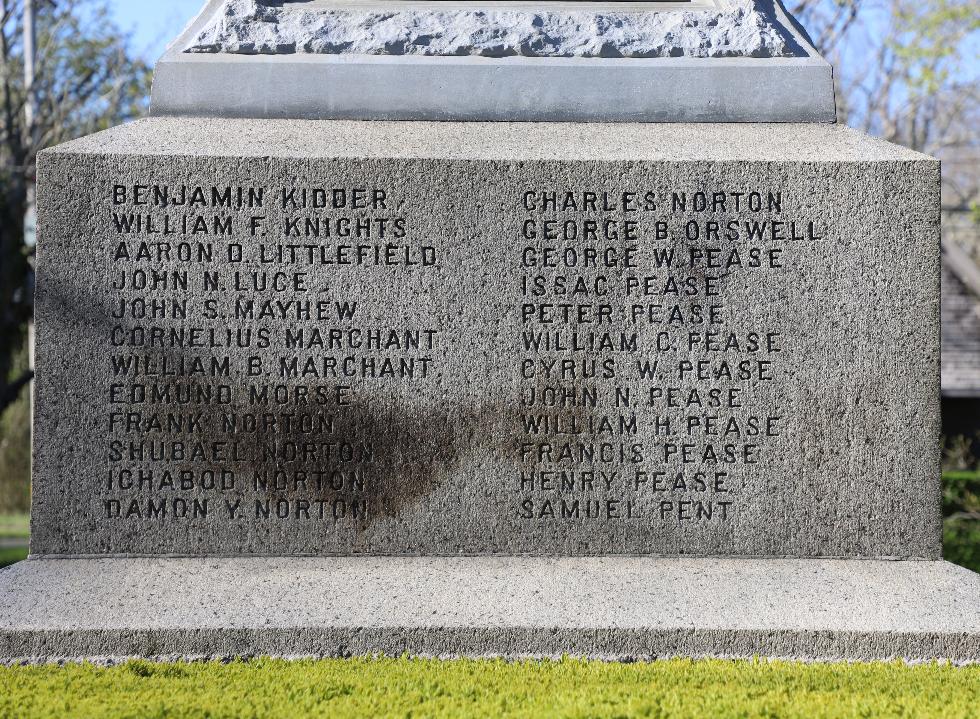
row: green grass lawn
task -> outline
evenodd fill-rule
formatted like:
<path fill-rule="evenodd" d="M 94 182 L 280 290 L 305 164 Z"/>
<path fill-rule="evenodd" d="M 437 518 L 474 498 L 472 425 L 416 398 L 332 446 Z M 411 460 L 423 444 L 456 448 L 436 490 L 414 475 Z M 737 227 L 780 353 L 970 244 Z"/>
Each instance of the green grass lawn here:
<path fill-rule="evenodd" d="M 29 525 L 29 515 L 23 514 L 0 514 L 0 568 L 4 567 L 26 558 L 28 553 L 27 544 L 30 532 Z"/>
<path fill-rule="evenodd" d="M 27 540 L 30 534 L 30 518 L 28 514 L 0 514 L 0 538 L 20 539 Z"/>
<path fill-rule="evenodd" d="M 20 561 L 27 558 L 28 550 L 26 547 L 15 547 L 13 548 L 0 548 L 0 568 L 2 568 Z"/>
<path fill-rule="evenodd" d="M 111 668 L 82 665 L 0 668 L 0 716 L 10 719 L 21 717 L 130 717 L 134 718 L 227 717 L 448 717 L 471 716 L 538 717 L 764 717 L 977 717 L 980 706 L 980 666 L 961 668 L 944 665 L 907 666 L 899 663 L 851 664 L 810 664 L 760 661 L 676 660 L 627 664 L 565 660 L 558 662 L 513 662 L 482 660 L 437 661 L 401 658 L 306 661 L 257 660 L 245 662 L 156 664 L 138 661 Z"/>

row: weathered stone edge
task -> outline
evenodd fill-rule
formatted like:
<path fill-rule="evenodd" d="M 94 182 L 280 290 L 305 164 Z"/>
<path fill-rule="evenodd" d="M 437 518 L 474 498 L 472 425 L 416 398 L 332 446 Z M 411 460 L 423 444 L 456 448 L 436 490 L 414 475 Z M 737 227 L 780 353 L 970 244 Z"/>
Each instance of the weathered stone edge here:
<path fill-rule="evenodd" d="M 709 125 L 673 123 L 659 126 L 630 123 L 585 126 L 562 123 L 479 123 L 270 120 L 219 118 L 157 118 L 142 119 L 42 150 L 38 159 L 45 166 L 100 156 L 111 159 L 171 157 L 196 161 L 238 159 L 326 161 L 349 159 L 370 162 L 381 160 L 458 162 L 539 163 L 672 163 L 759 164 L 786 163 L 816 167 L 838 164 L 900 167 L 907 171 L 927 168 L 938 188 L 939 160 L 842 125 L 770 124 Z M 728 146 L 719 147 L 719 139 L 727 138 Z"/>
<path fill-rule="evenodd" d="M 709 657 L 765 656 L 811 660 L 886 660 L 980 662 L 980 575 L 942 561 L 595 558 L 349 558 L 183 559 L 35 559 L 0 571 L 0 662 L 110 659 L 119 657 L 218 658 L 233 656 L 344 656 L 369 654 L 447 656 L 557 657 L 564 654 L 623 660 L 678 656 Z"/>
<path fill-rule="evenodd" d="M 268 656 L 290 658 L 319 658 L 373 655 L 441 657 L 559 658 L 566 655 L 618 661 L 649 660 L 674 657 L 747 659 L 758 656 L 780 659 L 816 661 L 943 660 L 959 663 L 980 663 L 980 635 L 968 633 L 941 633 L 712 629 L 639 627 L 635 628 L 501 627 L 350 627 L 346 629 L 315 627 L 290 628 L 150 629 L 115 630 L 79 629 L 0 631 L 0 663 L 44 663 L 66 661 L 94 661 L 110 664 L 128 658 L 150 658 L 160 660 L 203 659 Z"/>

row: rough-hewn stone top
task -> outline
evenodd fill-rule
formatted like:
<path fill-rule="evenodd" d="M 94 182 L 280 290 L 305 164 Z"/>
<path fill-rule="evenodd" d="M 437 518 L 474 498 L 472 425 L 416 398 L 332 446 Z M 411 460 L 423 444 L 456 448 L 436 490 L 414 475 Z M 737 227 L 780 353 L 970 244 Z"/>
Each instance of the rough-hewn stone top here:
<path fill-rule="evenodd" d="M 748 57 L 757 58 L 792 57 L 800 54 L 791 34 L 782 26 L 769 0 L 718 0 L 717 7 L 691 9 L 657 8 L 654 2 L 648 11 L 600 9 L 514 9 L 477 4 L 472 10 L 457 5 L 443 9 L 407 5 L 404 9 L 334 5 L 328 2 L 298 3 L 264 0 L 226 0 L 214 17 L 196 34 L 184 51 L 193 53 L 421 55 L 426 56 L 624 57 L 635 58 L 683 57 L 714 58 Z"/>

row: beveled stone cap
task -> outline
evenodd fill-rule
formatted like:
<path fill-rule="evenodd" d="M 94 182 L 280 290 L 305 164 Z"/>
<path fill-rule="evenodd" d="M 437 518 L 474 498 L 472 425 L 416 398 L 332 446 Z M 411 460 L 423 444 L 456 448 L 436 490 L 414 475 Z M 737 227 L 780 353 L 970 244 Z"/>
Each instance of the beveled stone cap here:
<path fill-rule="evenodd" d="M 478 2 L 387 0 L 212 0 L 169 48 L 157 66 L 151 105 L 153 114 L 264 118 L 552 121 L 752 121 L 833 122 L 836 116 L 831 68 L 816 52 L 801 28 L 772 0 L 691 0 L 684 2 L 537 2 L 502 0 Z"/>

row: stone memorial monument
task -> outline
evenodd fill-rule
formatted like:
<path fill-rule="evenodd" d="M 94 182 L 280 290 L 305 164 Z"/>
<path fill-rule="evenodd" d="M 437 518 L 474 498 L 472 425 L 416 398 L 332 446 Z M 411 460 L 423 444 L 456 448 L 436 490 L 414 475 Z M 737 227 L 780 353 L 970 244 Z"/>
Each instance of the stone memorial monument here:
<path fill-rule="evenodd" d="M 41 661 L 78 657 L 398 654 L 643 658 L 675 655 L 980 661 L 980 576 L 942 561 L 939 452 L 939 162 L 835 124 L 832 70 L 781 6 L 762 0 L 666 2 L 401 2 L 225 0 L 208 4 L 157 64 L 150 118 L 49 149 L 39 157 L 35 440 L 31 559 L 0 572 L 0 658 Z"/>

